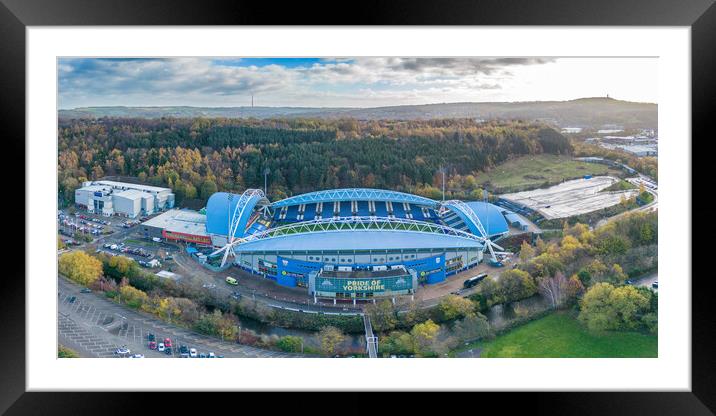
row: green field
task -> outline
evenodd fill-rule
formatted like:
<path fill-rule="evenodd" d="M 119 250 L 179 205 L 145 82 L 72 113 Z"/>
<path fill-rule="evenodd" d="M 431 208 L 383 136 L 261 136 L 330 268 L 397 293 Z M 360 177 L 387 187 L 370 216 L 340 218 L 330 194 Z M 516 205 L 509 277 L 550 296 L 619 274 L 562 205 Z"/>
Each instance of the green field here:
<path fill-rule="evenodd" d="M 479 184 L 494 193 L 517 192 L 557 184 L 569 179 L 576 179 L 588 174 L 596 176 L 605 174 L 616 175 L 622 173 L 605 165 L 576 161 L 571 156 L 543 155 L 521 157 L 506 162 L 497 166 L 488 172 L 482 172 L 476 175 L 476 179 Z"/>
<path fill-rule="evenodd" d="M 490 341 L 480 342 L 469 348 L 482 348 L 481 357 L 496 358 L 601 358 L 612 357 L 629 358 L 658 357 L 657 336 L 631 332 L 609 332 L 601 334 L 590 333 L 573 317 L 563 312 L 557 312 L 518 327 Z"/>

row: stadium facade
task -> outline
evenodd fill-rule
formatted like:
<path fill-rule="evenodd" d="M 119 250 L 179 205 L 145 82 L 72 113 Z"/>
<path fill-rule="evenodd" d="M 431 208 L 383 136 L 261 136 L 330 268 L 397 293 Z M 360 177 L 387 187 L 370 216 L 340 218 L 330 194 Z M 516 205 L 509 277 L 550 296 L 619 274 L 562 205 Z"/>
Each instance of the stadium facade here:
<path fill-rule="evenodd" d="M 485 202 L 439 201 L 411 194 L 386 190 L 354 188 L 319 191 L 303 194 L 273 202 L 269 201 L 261 190 L 250 189 L 240 195 L 220 192 L 211 196 L 206 207 L 206 234 L 217 249 L 212 257 L 227 265 L 229 261 L 242 269 L 274 280 L 280 285 L 305 288 L 316 298 L 366 300 L 377 297 L 390 297 L 413 294 L 421 284 L 434 284 L 445 280 L 447 276 L 475 266 L 482 260 L 491 243 L 508 233 L 508 225 L 499 207 Z"/>

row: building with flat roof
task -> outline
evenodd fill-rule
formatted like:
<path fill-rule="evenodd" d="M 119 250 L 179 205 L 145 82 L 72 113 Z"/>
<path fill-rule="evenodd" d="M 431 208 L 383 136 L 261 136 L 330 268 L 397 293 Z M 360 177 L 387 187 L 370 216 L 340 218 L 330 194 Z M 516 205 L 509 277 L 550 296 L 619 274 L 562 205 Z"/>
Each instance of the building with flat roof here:
<path fill-rule="evenodd" d="M 148 238 L 159 238 L 169 241 L 181 242 L 209 246 L 211 245 L 211 240 L 206 231 L 206 216 L 197 212 L 187 210 L 171 209 L 141 224 L 140 231 Z"/>
<path fill-rule="evenodd" d="M 106 216 L 117 215 L 133 218 L 143 215 L 148 215 L 174 207 L 174 195 L 169 188 L 165 188 L 136 184 L 112 181 L 88 181 L 83 183 L 83 186 L 75 191 L 75 204 L 93 213 L 101 214 Z"/>

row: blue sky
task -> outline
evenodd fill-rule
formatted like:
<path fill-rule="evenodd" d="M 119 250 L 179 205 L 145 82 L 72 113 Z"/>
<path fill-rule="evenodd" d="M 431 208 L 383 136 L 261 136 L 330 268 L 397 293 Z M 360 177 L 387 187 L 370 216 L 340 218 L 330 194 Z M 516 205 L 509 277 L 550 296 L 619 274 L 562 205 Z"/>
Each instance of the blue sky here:
<path fill-rule="evenodd" d="M 341 107 L 365 107 L 452 102 L 562 100 L 605 95 L 630 101 L 657 102 L 657 58 L 552 58 L 528 57 L 439 58 L 381 57 L 327 58 L 263 58 L 197 57 L 193 58 L 59 58 L 58 63 L 59 102 L 62 109 L 92 106 L 250 106 L 252 94 L 256 106 Z"/>

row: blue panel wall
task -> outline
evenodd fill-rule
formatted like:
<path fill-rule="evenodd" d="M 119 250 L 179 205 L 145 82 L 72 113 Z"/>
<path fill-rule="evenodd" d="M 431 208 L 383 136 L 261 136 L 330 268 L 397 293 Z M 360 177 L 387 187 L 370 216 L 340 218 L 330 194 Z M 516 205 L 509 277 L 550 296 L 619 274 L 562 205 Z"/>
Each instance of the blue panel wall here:
<path fill-rule="evenodd" d="M 444 253 L 433 257 L 406 261 L 389 262 L 384 265 L 393 265 L 402 264 L 408 269 L 414 269 L 418 274 L 420 281 L 429 284 L 438 283 L 444 281 L 446 277 L 445 270 L 445 258 Z M 311 262 L 281 257 L 277 257 L 277 274 L 276 279 L 278 283 L 285 286 L 294 287 L 297 285 L 297 274 L 302 275 L 306 280 L 310 271 L 318 271 L 327 263 L 319 262 Z M 367 268 L 376 264 L 351 264 L 352 267 Z"/>

